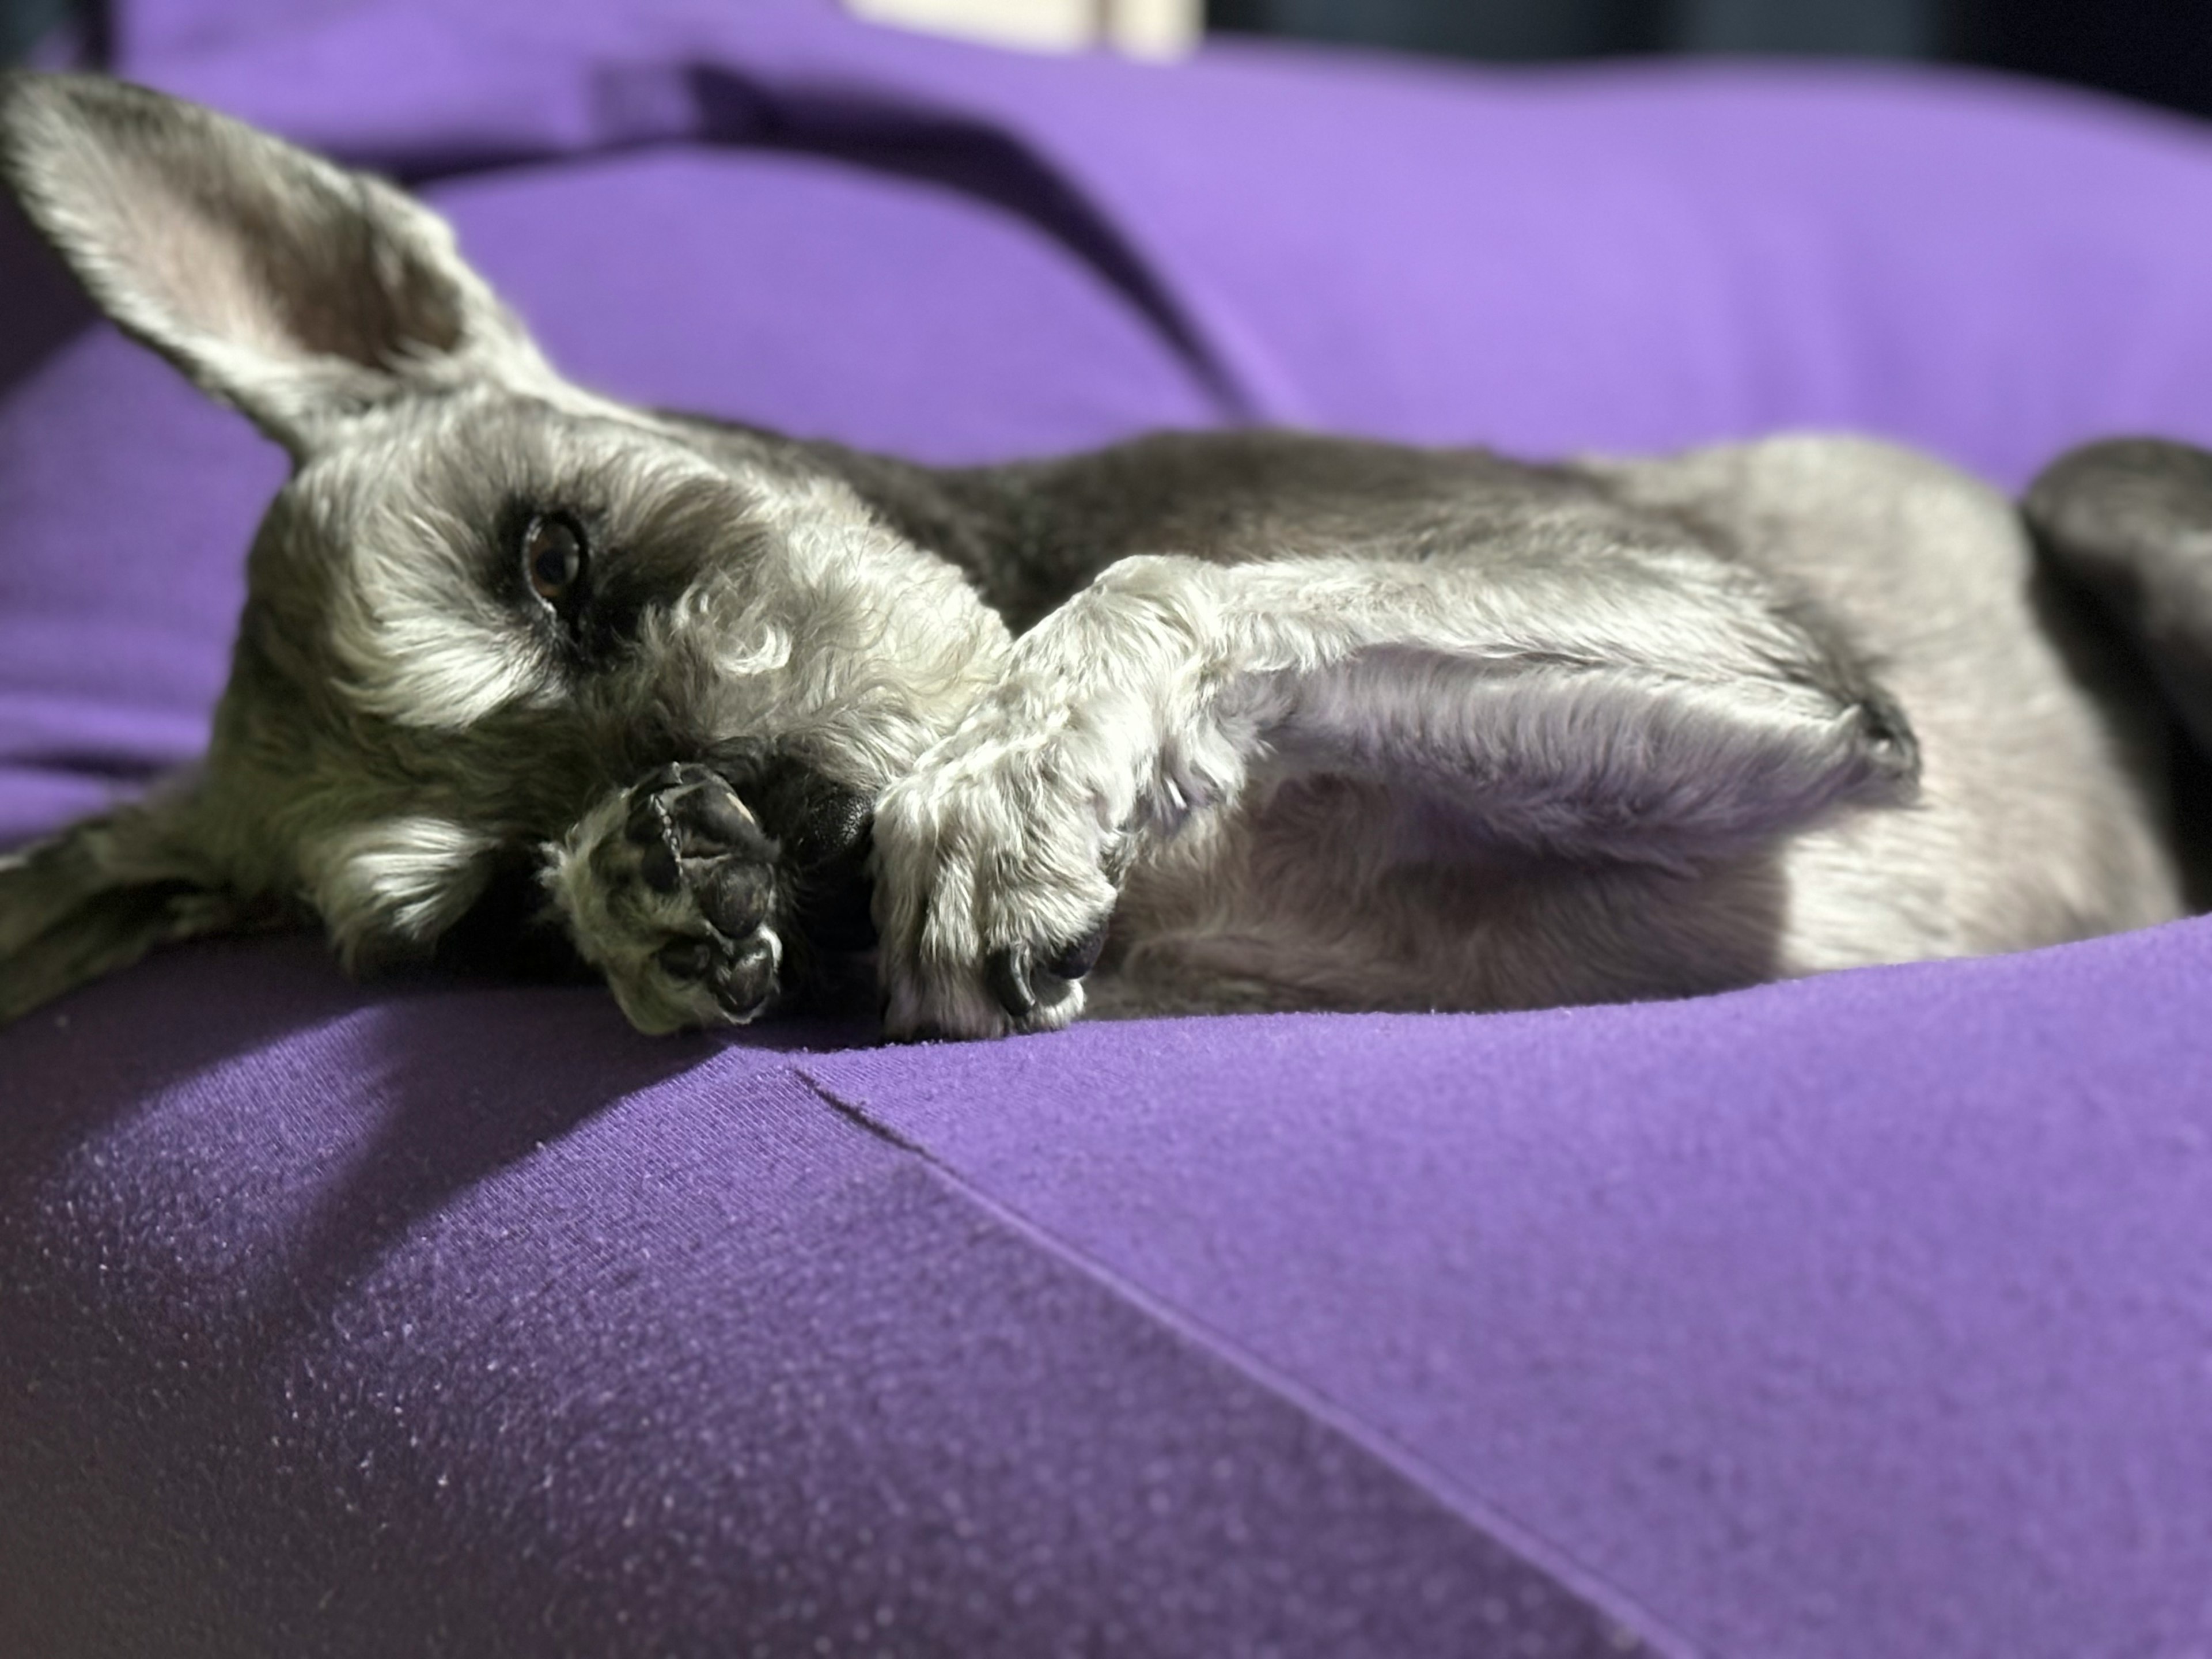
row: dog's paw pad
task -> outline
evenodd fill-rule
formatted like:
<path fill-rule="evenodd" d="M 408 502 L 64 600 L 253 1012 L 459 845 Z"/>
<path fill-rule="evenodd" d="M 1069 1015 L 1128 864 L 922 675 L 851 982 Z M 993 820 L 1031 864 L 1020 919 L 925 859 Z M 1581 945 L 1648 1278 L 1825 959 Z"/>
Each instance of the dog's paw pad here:
<path fill-rule="evenodd" d="M 703 992 L 728 1018 L 741 1021 L 753 1017 L 773 996 L 780 957 L 772 935 L 758 928 L 737 939 L 720 934 L 679 938 L 661 947 L 652 957 L 655 966 L 674 985 Z"/>
<path fill-rule="evenodd" d="M 589 856 L 599 899 L 592 945 L 632 1021 L 650 1030 L 745 1021 L 766 1007 L 775 994 L 783 950 L 775 927 L 781 898 L 776 866 L 780 848 L 726 779 L 707 766 L 684 764 L 662 767 L 623 793 Z"/>
<path fill-rule="evenodd" d="M 693 896 L 706 920 L 722 935 L 733 939 L 744 937 L 757 929 L 769 917 L 775 893 L 775 872 L 768 863 L 750 860 L 740 855 L 729 857 L 707 868 L 693 886 Z"/>
<path fill-rule="evenodd" d="M 657 950 L 653 958 L 659 969 L 674 981 L 686 983 L 705 980 L 715 966 L 716 957 L 712 940 L 698 938 L 680 938 Z"/>
<path fill-rule="evenodd" d="M 662 768 L 630 790 L 624 816 L 623 840 L 652 860 L 662 855 L 678 866 L 698 860 L 720 860 L 734 854 L 767 862 L 776 848 L 726 778 L 705 766 L 688 765 Z"/>

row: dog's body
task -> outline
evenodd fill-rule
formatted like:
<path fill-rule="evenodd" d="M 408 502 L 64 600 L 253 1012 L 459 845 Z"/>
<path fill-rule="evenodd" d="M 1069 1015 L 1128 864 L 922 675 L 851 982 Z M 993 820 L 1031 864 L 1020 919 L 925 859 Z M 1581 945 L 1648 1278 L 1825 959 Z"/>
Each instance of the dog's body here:
<path fill-rule="evenodd" d="M 1092 1011 L 1123 1012 L 1246 1007 L 1504 1007 L 1677 994 L 1856 963 L 2009 949 L 2157 921 L 2179 913 L 2152 729 L 2094 669 L 2091 641 L 2055 636 L 2019 513 L 1987 489 L 1910 453 L 1856 439 L 1788 439 L 1650 464 L 1532 469 L 1474 453 L 1423 453 L 1271 434 L 1162 437 L 1064 461 L 945 476 L 816 453 L 908 540 L 949 554 L 1019 633 L 963 726 L 880 800 L 877 832 L 891 940 L 937 928 L 969 972 L 946 983 L 917 973 L 895 1023 L 993 1030 L 1009 990 L 990 957 L 1079 938 L 1111 907 L 1105 969 L 1085 981 Z M 913 916 L 943 884 L 963 896 Z"/>
<path fill-rule="evenodd" d="M 1549 467 L 1279 433 L 1164 436 L 1066 460 L 945 471 L 604 401 L 560 380 L 418 204 L 206 112 L 104 82 L 19 77 L 0 90 L 0 161 L 27 210 L 112 316 L 285 443 L 299 465 L 257 537 L 234 667 L 206 767 L 171 791 L 0 865 L 0 1018 L 176 936 L 312 910 L 357 964 L 427 954 L 530 892 L 644 1030 L 750 1019 L 806 978 L 801 958 L 863 949 L 869 878 L 890 1030 L 972 1036 L 1060 1025 L 1079 1013 L 1294 1007 L 1486 1008 L 1682 994 L 1857 963 L 2016 948 L 2148 923 L 2183 908 L 2160 701 L 2099 631 L 2069 621 L 2034 543 L 2111 596 L 2198 737 L 2212 736 L 2212 561 L 2195 557 L 2188 527 L 2212 521 L 2212 462 L 2170 445 L 2109 446 L 2062 464 L 2020 510 L 1972 481 L 1911 453 L 1856 439 L 1787 439 L 1662 461 Z"/>

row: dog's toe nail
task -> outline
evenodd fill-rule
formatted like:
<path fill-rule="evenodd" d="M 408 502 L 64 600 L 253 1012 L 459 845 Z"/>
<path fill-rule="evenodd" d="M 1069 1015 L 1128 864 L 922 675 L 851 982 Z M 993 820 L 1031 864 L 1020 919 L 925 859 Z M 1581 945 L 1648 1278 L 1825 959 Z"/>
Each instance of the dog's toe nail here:
<path fill-rule="evenodd" d="M 1103 952 L 1108 936 L 1109 921 L 1103 919 L 1081 938 L 1060 948 L 1048 961 L 1048 970 L 1058 977 L 1070 981 L 1081 980 L 1095 968 Z"/>
<path fill-rule="evenodd" d="M 1017 1020 L 1025 1018 L 1037 1006 L 1025 959 L 1021 954 L 1009 948 L 992 951 L 986 963 L 986 980 L 997 1002 L 1007 1014 Z"/>

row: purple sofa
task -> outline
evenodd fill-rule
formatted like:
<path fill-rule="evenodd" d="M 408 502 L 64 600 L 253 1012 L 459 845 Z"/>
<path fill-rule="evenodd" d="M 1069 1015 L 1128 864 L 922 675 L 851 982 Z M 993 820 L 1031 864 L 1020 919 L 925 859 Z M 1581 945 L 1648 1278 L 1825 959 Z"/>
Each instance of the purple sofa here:
<path fill-rule="evenodd" d="M 11 1655 L 1654 1655 L 2181 1658 L 2212 1651 L 2212 926 L 2195 923 L 2016 957 L 1855 973 L 1698 1001 L 1504 1017 L 1257 1018 L 1097 1026 L 993 1046 L 884 1048 L 825 1026 L 647 1041 L 599 994 L 422 980 L 355 987 L 305 938 L 183 948 L 0 1032 L 0 1651 Z M 2015 484 L 2067 443 L 2124 428 L 2212 440 L 2212 134 L 2102 102 L 1962 76 L 1778 66 L 1492 74 L 1243 46 L 1173 70 L 1000 54 L 864 28 L 813 0 L 653 5 L 130 0 L 117 9 L 118 66 L 422 186 L 568 368 L 607 389 L 943 459 L 1083 446 L 1152 425 L 1261 419 L 1534 452 L 1651 448 L 1806 423 L 1890 433 Z M 279 456 L 100 325 L 12 221 L 0 222 L 0 840 L 27 837 L 192 754 L 222 674 L 244 544 Z"/>

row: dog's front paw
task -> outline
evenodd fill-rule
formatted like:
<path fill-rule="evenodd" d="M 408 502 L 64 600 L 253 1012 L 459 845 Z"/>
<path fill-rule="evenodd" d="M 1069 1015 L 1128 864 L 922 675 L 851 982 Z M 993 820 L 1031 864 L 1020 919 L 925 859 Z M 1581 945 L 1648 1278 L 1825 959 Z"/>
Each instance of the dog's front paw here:
<path fill-rule="evenodd" d="M 1105 946 L 1116 890 L 1104 867 L 1112 861 L 1115 826 L 1100 792 L 1085 788 L 1046 753 L 969 753 L 923 769 L 891 788 L 878 803 L 874 834 L 875 900 L 887 1033 L 895 1038 L 975 1037 L 1060 1029 L 1084 1007 L 1083 981 Z"/>
<path fill-rule="evenodd" d="M 778 848 L 725 778 L 703 765 L 669 765 L 589 812 L 558 851 L 551 878 L 584 956 L 604 972 L 624 1013 L 641 1030 L 656 1034 L 691 1027 L 744 1023 L 765 1010 L 775 994 L 783 945 L 775 922 L 780 895 L 775 862 Z"/>

